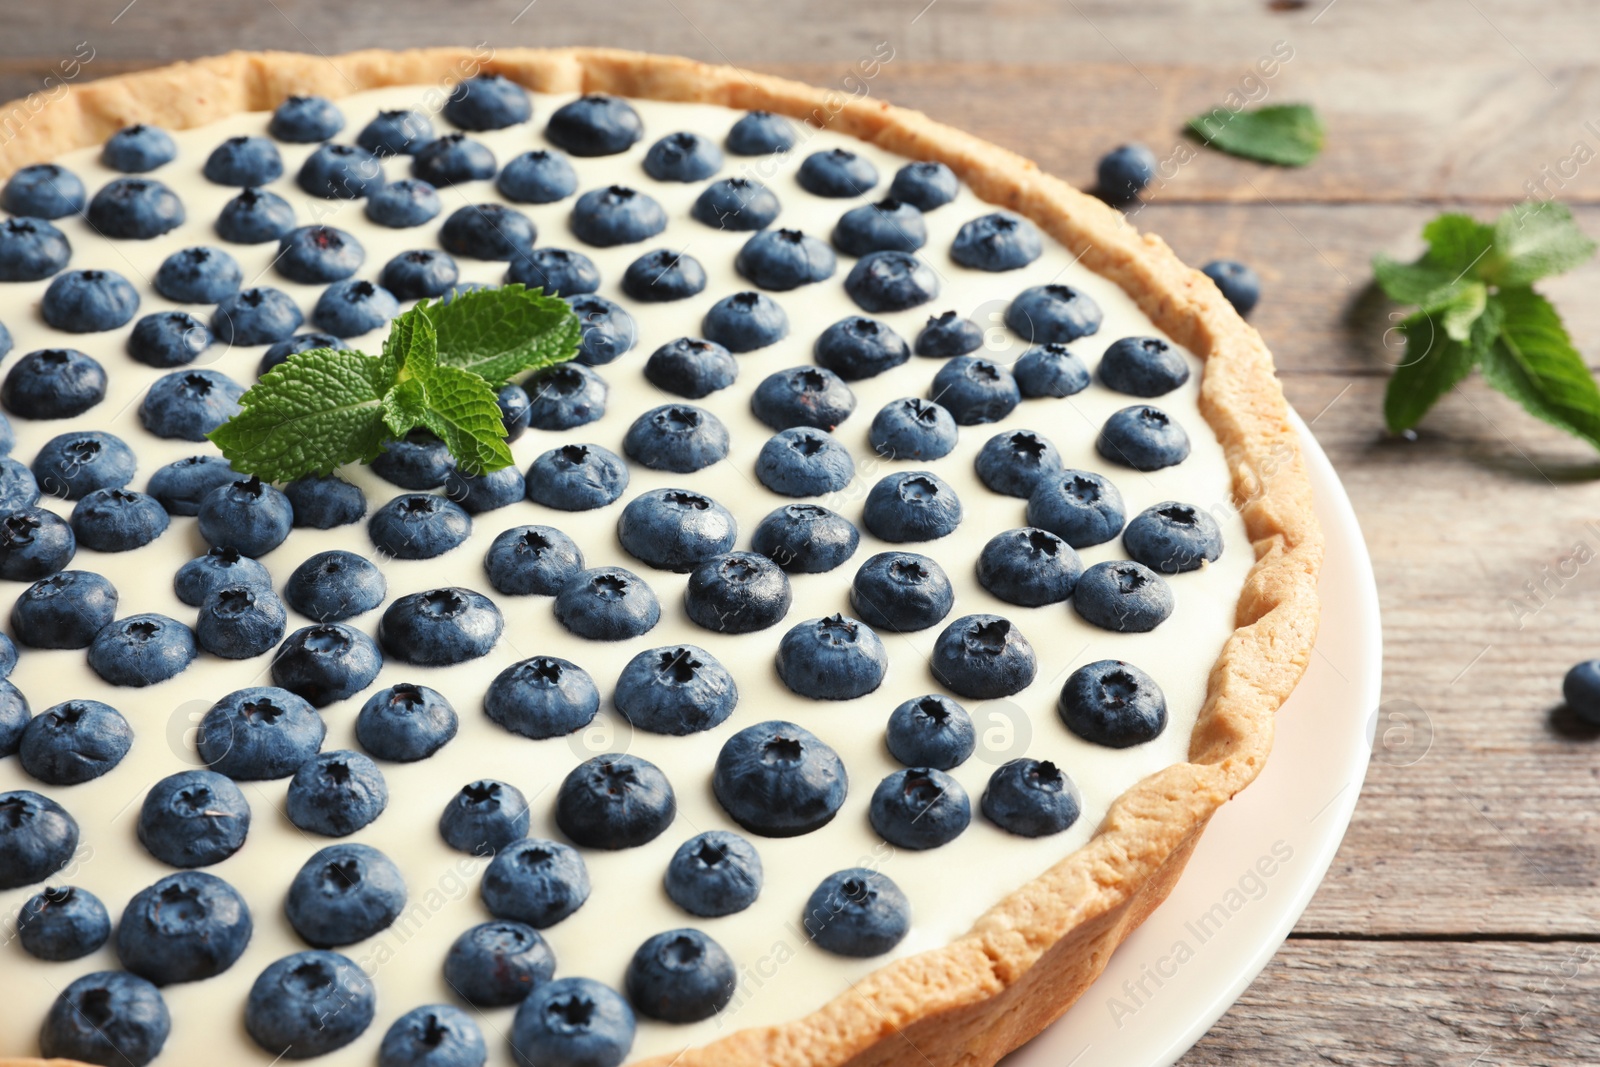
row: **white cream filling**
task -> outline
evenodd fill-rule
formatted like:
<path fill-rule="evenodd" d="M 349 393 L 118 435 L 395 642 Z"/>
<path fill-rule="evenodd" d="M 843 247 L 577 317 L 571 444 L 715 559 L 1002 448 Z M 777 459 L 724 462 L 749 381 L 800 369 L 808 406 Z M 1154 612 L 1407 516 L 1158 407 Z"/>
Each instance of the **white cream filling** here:
<path fill-rule="evenodd" d="M 533 835 L 555 837 L 554 788 L 581 758 L 624 748 L 661 766 L 677 790 L 678 820 L 641 849 L 585 853 L 594 891 L 581 910 L 546 932 L 562 975 L 588 975 L 620 988 L 626 962 L 645 937 L 676 926 L 698 926 L 729 950 L 742 975 L 734 1004 L 713 1019 L 687 1026 L 640 1020 L 634 1057 L 674 1052 L 750 1026 L 779 1023 L 813 1011 L 887 961 L 948 944 L 1002 897 L 1088 841 L 1112 800 L 1144 776 L 1184 759 L 1209 671 L 1234 623 L 1237 598 L 1252 559 L 1220 446 L 1197 409 L 1200 360 L 1184 388 L 1154 401 L 1187 429 L 1194 450 L 1183 464 L 1147 475 L 1110 465 L 1092 447 L 1104 418 L 1135 401 L 1096 385 L 1072 398 L 1026 400 L 1000 425 L 963 427 L 954 453 L 932 464 L 883 462 L 866 441 L 873 414 L 895 398 L 924 395 L 941 361 L 921 358 L 853 387 L 858 408 L 836 434 L 859 464 L 855 483 L 826 503 L 860 525 L 865 492 L 884 473 L 927 466 L 956 488 L 966 515 L 957 533 L 931 544 L 901 546 L 939 559 L 956 585 L 956 615 L 992 611 L 1015 622 L 1039 658 L 1037 681 L 1011 700 L 966 703 L 979 731 L 979 753 L 953 772 L 972 798 L 974 822 L 954 843 L 923 853 L 892 849 L 868 825 L 867 804 L 877 782 L 899 768 L 882 741 L 887 714 L 901 701 L 937 690 L 926 660 L 938 631 L 883 636 L 892 664 L 880 690 L 854 701 L 821 704 L 792 695 L 776 677 L 772 657 L 783 631 L 799 621 L 844 610 L 855 568 L 885 545 L 864 532 L 858 554 L 832 573 L 792 577 L 794 604 L 783 623 L 759 634 L 722 636 L 690 624 L 681 604 L 687 576 L 654 571 L 623 553 L 613 531 L 623 502 L 650 488 L 686 486 L 724 503 L 739 520 L 741 549 L 763 515 L 787 502 L 755 481 L 754 459 L 771 432 L 749 413 L 749 394 L 768 372 L 809 363 L 813 339 L 830 323 L 858 312 L 841 285 L 854 259 L 843 255 L 831 280 L 774 296 L 790 317 L 789 338 L 739 358 L 739 381 L 702 401 L 732 432 L 728 461 L 693 476 L 652 472 L 634 464 L 624 501 L 589 513 L 558 513 L 525 501 L 475 518 L 470 542 L 437 560 L 386 562 L 390 597 L 452 583 L 491 593 L 480 560 L 499 531 L 527 523 L 551 524 L 575 538 L 590 565 L 623 564 L 644 576 L 662 601 L 662 622 L 647 636 L 613 645 L 579 640 L 555 623 L 549 598 L 493 596 L 506 618 L 505 636 L 488 657 L 444 670 L 386 663 L 376 687 L 413 680 L 439 689 L 461 714 L 459 736 L 426 762 L 382 765 L 391 796 L 387 812 L 351 838 L 383 849 L 406 874 L 411 908 L 392 929 L 343 949 L 373 976 L 379 1001 L 374 1025 L 327 1063 L 372 1064 L 389 1023 L 418 1004 L 455 1001 L 440 972 L 454 937 L 489 916 L 475 890 L 483 862 L 448 850 L 435 829 L 441 809 L 460 785 L 483 776 L 508 780 L 531 799 Z M 1005 604 L 978 586 L 972 567 L 987 538 L 1024 523 L 1024 502 L 988 491 L 973 473 L 973 457 L 993 433 L 1028 427 L 1052 439 L 1068 466 L 1100 471 L 1116 482 L 1132 515 L 1169 498 L 1213 511 L 1227 543 L 1220 562 L 1173 579 L 1174 616 L 1149 635 L 1119 635 L 1086 625 L 1067 604 L 1031 609 Z M 519 207 L 538 223 L 540 245 L 576 248 L 593 258 L 604 278 L 600 293 L 627 306 L 640 325 L 637 348 L 599 372 L 611 387 L 606 417 L 568 433 L 530 432 L 512 446 L 521 467 L 556 443 L 595 442 L 617 452 L 633 417 L 671 399 L 643 379 L 644 360 L 662 342 L 699 334 L 702 315 L 716 299 L 750 287 L 732 268 L 746 234 L 714 231 L 688 216 L 701 184 L 654 183 L 640 167 L 648 145 L 670 131 L 696 130 L 720 142 L 738 113 L 716 106 L 638 101 L 646 138 L 622 156 L 573 160 L 581 191 L 616 182 L 637 186 L 661 202 L 671 220 L 665 234 L 637 245 L 595 250 L 578 244 L 566 225 L 572 202 Z M 12 759 L 0 760 L 0 790 L 36 789 L 64 804 L 83 830 L 78 862 L 48 884 L 77 884 L 100 896 L 116 919 L 133 893 L 170 872 L 140 847 L 133 830 L 142 796 L 156 779 L 197 764 L 192 734 L 205 710 L 224 692 L 269 681 L 269 654 L 241 663 L 204 655 L 172 681 L 146 689 L 113 688 L 88 669 L 82 651 L 24 650 L 12 678 L 37 712 L 68 698 L 99 698 L 124 712 L 136 734 L 133 750 L 111 774 L 69 789 L 41 786 Z M 766 868 L 762 895 L 748 911 L 714 920 L 694 919 L 667 900 L 661 880 L 672 851 L 697 831 L 737 828 L 711 796 L 710 766 L 732 732 L 774 717 L 800 722 L 837 749 L 850 773 L 849 799 L 828 827 L 792 840 L 753 839 Z M 286 887 L 307 856 L 330 841 L 299 832 L 283 814 L 287 780 L 241 784 L 254 812 L 249 840 L 235 856 L 209 869 L 238 887 L 254 911 L 255 935 L 243 957 L 223 976 L 163 990 L 174 1020 L 162 1064 L 271 1063 L 243 1029 L 243 1001 L 256 976 L 274 959 L 305 948 L 282 913 Z M 911 342 L 929 315 L 953 308 L 985 327 L 990 357 L 1009 363 L 1026 347 L 1001 324 L 1005 303 L 1025 287 L 1060 279 L 1091 294 L 1106 314 L 1100 333 L 1070 346 L 1091 369 L 1115 338 L 1161 334 L 1125 294 L 1047 238 L 1043 257 L 1023 270 L 995 275 L 956 266 L 947 253 L 959 225 L 991 209 L 964 188 L 955 202 L 928 214 L 925 258 L 940 276 L 941 295 L 928 306 L 880 316 Z M 292 284 L 271 269 L 277 245 L 224 245 L 211 226 L 233 190 L 202 179 L 206 154 L 227 135 L 265 133 L 268 115 L 256 112 L 176 134 L 179 158 L 151 175 L 175 189 L 188 211 L 186 225 L 153 241 L 105 241 L 78 218 L 57 222 L 75 248 L 70 267 L 114 269 L 140 289 L 142 314 L 172 307 L 148 282 L 166 254 L 194 244 L 221 245 L 241 263 L 246 281 L 290 292 L 308 316 L 322 287 Z M 28 463 L 46 440 L 75 426 L 111 430 L 137 451 L 136 489 L 162 464 L 212 447 L 154 438 L 137 419 L 142 394 L 163 372 L 131 361 L 124 348 L 130 328 L 74 337 L 47 328 L 37 308 L 48 281 L 0 286 L 0 314 L 20 354 L 43 347 L 78 347 L 104 363 L 111 380 L 106 400 L 76 421 L 14 422 L 17 458 Z M 825 239 L 844 210 L 882 197 L 903 159 L 833 132 L 803 129 L 800 146 L 781 160 L 729 158 L 718 177 L 747 174 L 769 185 L 783 204 L 777 223 Z M 608 705 L 616 674 L 637 651 L 677 643 L 701 645 L 731 669 L 741 689 L 736 712 L 718 728 L 686 738 L 631 732 Z M 893 877 L 912 903 L 912 931 L 890 956 L 866 960 L 836 958 L 807 943 L 799 921 L 807 896 L 826 873 L 861 864 Z M 1071 736 L 1054 711 L 1061 683 L 1076 666 L 1114 656 L 1146 669 L 1165 691 L 1171 722 L 1157 741 L 1117 752 Z M 607 701 L 594 725 L 571 738 L 532 742 L 487 721 L 481 695 L 504 666 L 537 653 L 567 657 L 592 673 Z M 70 964 L 38 962 L 14 938 L 14 915 L 39 886 L 0 893 L 0 998 L 6 1006 L 0 1056 L 37 1054 L 37 1027 L 59 989 L 86 972 L 118 966 L 112 945 Z M 976 812 L 992 768 L 1020 755 L 1057 761 L 1082 789 L 1084 815 L 1067 833 L 1035 841 L 1004 834 Z M 292 179 L 313 146 L 283 145 L 286 175 L 270 186 L 294 204 L 298 223 L 325 222 L 355 234 L 367 251 L 359 277 L 373 279 L 395 253 L 435 245 L 439 224 L 460 205 L 501 200 L 490 181 L 442 189 L 443 215 L 421 228 L 393 231 L 367 222 L 360 202 L 324 201 L 303 194 Z M 119 616 L 154 610 L 191 624 L 196 614 L 172 593 L 173 572 L 205 549 L 192 519 L 178 518 L 155 544 L 125 556 L 80 550 L 71 567 L 104 573 L 121 593 Z M 622 272 L 636 256 L 659 246 L 685 251 L 706 267 L 707 291 L 678 303 L 639 305 L 620 294 Z M 807 153 L 842 145 L 878 166 L 879 187 L 855 201 L 818 198 L 799 188 L 793 173 Z M 312 553 L 335 547 L 374 554 L 362 524 L 328 531 L 299 530 L 263 560 L 278 583 Z M 348 142 L 379 109 L 414 107 L 438 92 L 412 86 L 360 93 L 341 100 Z M 536 95 L 532 123 L 479 135 L 502 163 L 543 142 L 543 124 L 564 98 Z M 196 362 L 252 384 L 262 348 L 214 346 Z M 325 708 L 328 749 L 357 747 L 353 725 L 364 694 Z M 512 1008 L 478 1011 L 493 1064 L 508 1064 Z M 92 192 L 114 177 L 93 149 L 62 158 Z M 367 492 L 370 512 L 401 491 L 361 469 L 344 472 Z M 500 283 L 506 265 L 461 258 L 462 280 Z M 1116 541 L 1082 552 L 1086 564 L 1124 556 Z M 390 179 L 409 175 L 408 157 L 386 163 Z M 350 622 L 375 634 L 381 608 Z M 376 352 L 381 330 L 351 343 Z M 0 595 L 7 605 L 25 586 L 12 582 Z"/>

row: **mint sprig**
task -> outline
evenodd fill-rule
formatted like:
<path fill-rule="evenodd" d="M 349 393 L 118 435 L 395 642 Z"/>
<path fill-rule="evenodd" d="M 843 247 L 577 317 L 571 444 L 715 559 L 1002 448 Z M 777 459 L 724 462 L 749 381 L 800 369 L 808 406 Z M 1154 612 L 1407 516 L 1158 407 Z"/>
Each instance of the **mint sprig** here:
<path fill-rule="evenodd" d="M 1423 229 L 1429 249 L 1413 263 L 1400 263 L 1381 255 L 1372 261 L 1377 284 L 1395 301 L 1418 308 L 1399 325 L 1405 341 L 1405 358 L 1390 380 L 1385 397 L 1385 418 L 1391 431 L 1411 429 L 1443 394 L 1478 367 L 1489 384 L 1519 402 L 1528 412 L 1600 448 L 1600 393 L 1581 355 L 1575 350 L 1556 309 L 1530 286 L 1538 280 L 1569 270 L 1592 257 L 1596 248 L 1563 205 L 1547 202 L 1518 205 L 1489 226 L 1461 213 L 1440 215 Z"/>
<path fill-rule="evenodd" d="M 345 463 L 373 461 L 386 443 L 421 427 L 441 438 L 463 472 L 482 475 L 513 463 L 496 397 L 498 387 L 508 379 L 573 358 L 581 336 L 579 318 L 565 302 L 516 284 L 460 293 L 448 304 L 423 301 L 395 319 L 378 356 L 351 350 L 314 349 L 294 355 L 268 373 L 240 399 L 242 411 L 209 435 L 237 471 L 282 483 L 310 474 L 328 474 Z"/>
<path fill-rule="evenodd" d="M 1325 130 L 1316 112 L 1306 104 L 1267 105 L 1253 110 L 1236 110 L 1226 107 L 1219 107 L 1190 119 L 1187 127 L 1208 146 L 1233 155 L 1283 166 L 1303 166 L 1313 161 L 1322 149 Z"/>

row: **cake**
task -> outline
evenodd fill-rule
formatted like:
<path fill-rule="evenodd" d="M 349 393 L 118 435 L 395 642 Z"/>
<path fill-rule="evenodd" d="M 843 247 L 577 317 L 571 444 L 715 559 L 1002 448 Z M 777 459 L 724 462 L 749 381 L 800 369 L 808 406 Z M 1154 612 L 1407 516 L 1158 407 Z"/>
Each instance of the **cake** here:
<path fill-rule="evenodd" d="M 325 1056 L 327 1062 L 800 1064 L 993 1062 L 1062 1014 L 1178 878 L 1212 812 L 1256 776 L 1315 637 L 1321 543 L 1294 431 L 1265 346 L 1206 279 L 1108 207 L 997 147 L 881 102 L 677 59 L 601 50 L 434 50 L 335 56 L 237 54 L 71 87 L 0 150 L 7 206 L 58 216 L 9 235 L 35 254 L 0 291 L 0 315 L 17 347 L 0 393 L 15 435 L 3 489 L 38 483 L 44 511 L 69 519 L 105 457 L 116 520 L 84 515 L 75 558 L 47 516 L 18 524 L 5 550 L 11 599 L 64 570 L 92 572 L 96 625 L 57 640 L 13 609 L 14 692 L 82 742 L 35 740 L 34 756 L 0 759 L 1 829 L 74 823 L 74 848 L 0 879 L 14 935 L 0 948 L 1 1054 L 169 1064 Z M 206 508 L 148 480 L 167 464 L 217 452 L 203 434 L 235 410 L 271 346 L 379 350 L 388 318 L 415 299 L 476 300 L 474 284 L 562 287 L 583 325 L 577 361 L 536 374 L 507 481 L 454 476 L 436 441 L 418 435 L 339 475 L 365 499 L 299 491 L 262 533 L 251 518 L 276 491 L 229 472 Z M 142 818 L 202 772 L 221 775 L 214 802 L 250 827 L 203 856 L 182 858 Z M 173 578 L 194 557 L 242 577 L 260 554 L 260 634 L 201 632 L 218 607 Z M 151 886 L 187 869 L 170 902 L 209 903 L 216 960 L 163 955 Z M 493 621 L 470 649 L 435 642 L 418 617 L 464 611 Z M 518 839 L 440 814 L 498 789 Z M 554 571 L 496 574 L 493 547 L 512 548 L 530 526 L 536 538 Z M 360 576 L 327 605 L 303 563 L 326 552 Z M 176 649 L 153 676 L 112 647 L 159 634 Z M 365 913 L 330 910 L 315 890 L 356 870 Z M 530 900 L 511 867 L 542 863 L 570 896 Z M 594 622 L 594 602 L 642 586 L 657 604 Z M 372 662 L 329 688 L 319 642 Z M 800 785 L 765 793 L 757 764 L 804 762 Z M 266 753 L 220 724 L 291 722 Z M 52 911 L 75 959 L 46 963 L 36 951 Z M 345 806 L 314 812 L 318 776 L 332 763 Z M 607 790 L 632 804 L 624 821 L 583 806 Z M 313 1025 L 283 1007 L 287 989 L 321 1012 Z M 726 584 L 756 576 L 770 589 L 730 600 Z M 395 739 L 380 722 L 389 706 L 414 716 Z M 484 976 L 511 968 L 522 985 L 509 992 Z M 184 251 L 224 251 L 186 274 Z M 294 341 L 300 321 L 339 340 Z"/>

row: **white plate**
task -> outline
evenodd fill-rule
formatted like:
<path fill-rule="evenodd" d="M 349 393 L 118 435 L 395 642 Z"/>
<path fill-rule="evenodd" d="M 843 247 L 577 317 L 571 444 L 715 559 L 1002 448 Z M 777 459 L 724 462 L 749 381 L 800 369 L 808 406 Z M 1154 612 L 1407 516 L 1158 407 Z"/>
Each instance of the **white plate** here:
<path fill-rule="evenodd" d="M 1381 681 L 1381 639 L 1379 609 L 1371 564 L 1352 506 L 1331 465 L 1308 429 L 1297 420 L 1328 550 L 1320 582 L 1324 613 L 1315 651 L 1306 676 L 1278 714 L 1274 751 L 1256 782 L 1217 813 L 1172 894 L 1116 952 L 1105 971 L 1066 1015 L 1003 1062 L 1008 1067 L 1165 1067 L 1177 1061 L 1237 999 L 1271 959 L 1305 909 L 1335 855 L 1353 811 L 1372 751 Z M 1386 757 L 1413 763 L 1426 738 L 1390 736 Z"/>

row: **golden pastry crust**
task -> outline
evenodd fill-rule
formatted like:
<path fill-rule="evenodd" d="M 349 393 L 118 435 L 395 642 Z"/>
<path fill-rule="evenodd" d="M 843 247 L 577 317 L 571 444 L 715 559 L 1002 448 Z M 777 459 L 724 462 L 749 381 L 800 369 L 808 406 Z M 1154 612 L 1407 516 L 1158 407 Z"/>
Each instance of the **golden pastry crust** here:
<path fill-rule="evenodd" d="M 855 136 L 902 155 L 945 162 L 979 197 L 1027 216 L 1127 292 L 1164 332 L 1205 360 L 1201 409 L 1226 451 L 1238 507 L 1257 555 L 1237 605 L 1236 628 L 1210 673 L 1207 698 L 1191 740 L 1190 761 L 1148 776 L 1115 801 L 1092 841 L 992 907 L 967 934 L 947 946 L 888 964 L 816 1012 L 781 1025 L 745 1029 L 672 1058 L 647 1061 L 652 1067 L 809 1067 L 892 1064 L 938 1067 L 992 1064 L 1059 1017 L 1101 972 L 1110 954 L 1170 892 L 1214 811 L 1253 780 L 1271 749 L 1273 716 L 1307 667 L 1319 620 L 1317 581 L 1324 551 L 1306 470 L 1269 351 L 1205 276 L 1182 263 L 1159 237 L 1140 234 L 1117 212 L 1010 152 L 910 111 L 872 99 L 685 59 L 605 49 L 478 49 L 356 52 L 331 58 L 289 53 L 237 53 L 71 86 L 49 102 L 0 106 L 0 117 L 36 112 L 0 150 L 0 175 L 100 142 L 130 122 L 188 129 L 244 111 L 271 109 L 290 93 L 344 94 L 391 85 L 440 85 L 441 97 L 459 79 L 490 71 L 545 92 L 591 91 L 773 111 Z M 65 1061 L 0 1060 L 0 1067 L 66 1067 Z"/>

